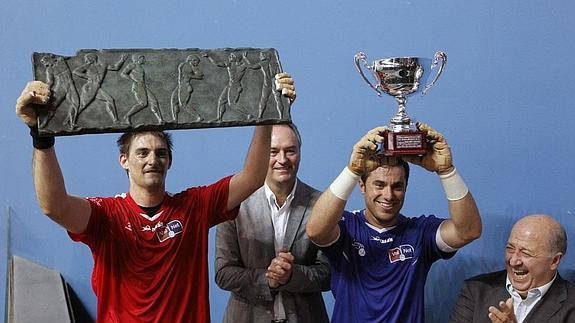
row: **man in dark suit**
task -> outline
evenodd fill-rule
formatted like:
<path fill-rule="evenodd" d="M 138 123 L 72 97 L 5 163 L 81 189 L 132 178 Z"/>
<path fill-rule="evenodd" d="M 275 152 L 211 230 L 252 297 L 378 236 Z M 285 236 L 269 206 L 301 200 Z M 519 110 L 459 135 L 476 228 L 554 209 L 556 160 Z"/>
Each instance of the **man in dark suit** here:
<path fill-rule="evenodd" d="M 548 215 L 538 215 L 527 216 L 518 221 L 512 229 L 506 246 L 505 257 L 506 270 L 480 275 L 467 280 L 463 286 L 449 322 L 453 323 L 488 322 L 508 323 L 549 322 L 575 322 L 575 286 L 561 278 L 557 270 L 559 264 L 566 252 L 567 242 L 566 232 L 562 225 Z"/>
<path fill-rule="evenodd" d="M 294 125 L 277 125 L 273 127 L 269 166 L 264 186 L 259 189 L 241 204 L 239 214 L 235 220 L 223 223 L 217 226 L 215 263 L 216 281 L 219 287 L 231 293 L 223 321 L 232 323 L 245 322 L 259 323 L 282 322 L 303 322 L 318 323 L 329 322 L 321 292 L 329 290 L 330 278 L 330 271 L 327 259 L 309 239 L 306 233 L 306 224 L 310 213 L 320 193 L 296 178 L 299 165 L 301 140 L 298 132 Z"/>

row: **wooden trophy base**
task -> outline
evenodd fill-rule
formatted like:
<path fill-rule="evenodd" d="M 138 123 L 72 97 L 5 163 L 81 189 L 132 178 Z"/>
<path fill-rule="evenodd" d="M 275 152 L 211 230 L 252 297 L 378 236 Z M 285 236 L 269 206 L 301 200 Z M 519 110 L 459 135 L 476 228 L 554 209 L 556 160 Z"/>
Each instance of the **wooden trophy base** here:
<path fill-rule="evenodd" d="M 385 140 L 384 145 L 385 148 L 383 152 L 384 156 L 419 155 L 423 155 L 426 151 L 426 132 L 420 131 L 392 132 L 387 130 L 384 135 Z"/>

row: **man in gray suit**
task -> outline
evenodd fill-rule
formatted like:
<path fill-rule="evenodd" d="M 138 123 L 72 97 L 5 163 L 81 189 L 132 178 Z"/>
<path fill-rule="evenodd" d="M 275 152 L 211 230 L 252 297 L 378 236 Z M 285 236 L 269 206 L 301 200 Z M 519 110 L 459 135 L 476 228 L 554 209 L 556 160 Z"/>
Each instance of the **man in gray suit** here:
<path fill-rule="evenodd" d="M 505 255 L 506 270 L 476 276 L 466 281 L 450 318 L 450 322 L 454 323 L 487 322 L 510 323 L 545 322 L 575 322 L 575 286 L 561 278 L 557 270 L 559 264 L 566 252 L 567 244 L 567 238 L 565 230 L 560 223 L 546 215 L 530 215 L 519 220 L 513 227 L 506 246 Z"/>
<path fill-rule="evenodd" d="M 223 321 L 236 323 L 245 322 L 260 322 L 264 323 L 277 322 L 305 322 L 316 323 L 329 322 L 321 292 L 329 290 L 330 278 L 330 271 L 327 259 L 315 245 L 309 241 L 305 231 L 308 218 L 320 192 L 297 179 L 300 156 L 301 139 L 296 127 L 292 124 L 287 125 L 277 125 L 273 127 L 269 166 L 264 186 L 259 189 L 241 204 L 239 214 L 235 220 L 226 222 L 217 226 L 215 263 L 216 281 L 219 287 L 231 293 Z"/>

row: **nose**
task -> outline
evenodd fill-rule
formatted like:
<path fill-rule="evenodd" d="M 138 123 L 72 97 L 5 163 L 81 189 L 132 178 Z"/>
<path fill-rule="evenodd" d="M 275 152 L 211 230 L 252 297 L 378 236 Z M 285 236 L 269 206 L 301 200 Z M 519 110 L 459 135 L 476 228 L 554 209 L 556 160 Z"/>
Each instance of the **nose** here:
<path fill-rule="evenodd" d="M 159 162 L 160 158 L 155 152 L 152 152 L 148 155 L 147 162 L 150 165 L 155 165 Z"/>
<path fill-rule="evenodd" d="M 387 201 L 389 201 L 393 200 L 394 196 L 393 195 L 393 190 L 390 186 L 386 186 L 381 190 L 381 194 L 383 198 Z"/>
<path fill-rule="evenodd" d="M 520 266 L 522 263 L 522 259 L 519 253 L 517 252 L 509 252 L 509 264 L 512 266 Z"/>
<path fill-rule="evenodd" d="M 282 164 L 286 162 L 287 158 L 286 159 L 286 155 L 284 151 L 279 151 L 276 156 L 276 160 L 280 163 L 282 163 Z"/>

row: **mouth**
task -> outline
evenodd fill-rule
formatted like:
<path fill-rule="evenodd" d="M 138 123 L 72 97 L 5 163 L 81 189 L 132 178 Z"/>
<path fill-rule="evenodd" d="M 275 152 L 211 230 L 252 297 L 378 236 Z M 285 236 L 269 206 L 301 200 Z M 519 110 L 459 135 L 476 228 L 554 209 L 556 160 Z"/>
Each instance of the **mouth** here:
<path fill-rule="evenodd" d="M 518 270 L 512 269 L 513 277 L 516 280 L 520 280 L 518 281 L 525 279 L 529 272 L 525 270 Z"/>
<path fill-rule="evenodd" d="M 375 201 L 376 204 L 380 207 L 385 210 L 389 210 L 393 209 L 393 203 L 391 203 L 383 201 Z"/>

